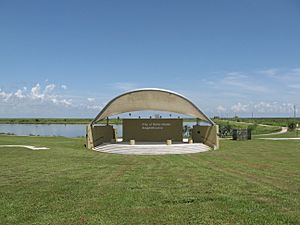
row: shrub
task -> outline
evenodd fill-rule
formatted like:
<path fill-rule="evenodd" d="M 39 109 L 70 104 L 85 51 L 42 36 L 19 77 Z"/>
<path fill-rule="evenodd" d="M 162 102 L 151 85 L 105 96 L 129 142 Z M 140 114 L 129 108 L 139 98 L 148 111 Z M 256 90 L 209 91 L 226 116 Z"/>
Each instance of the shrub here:
<path fill-rule="evenodd" d="M 251 124 L 253 125 L 249 125 L 248 128 L 249 129 L 252 131 L 256 130 L 257 126 L 257 124 Z"/>
<path fill-rule="evenodd" d="M 229 123 L 226 125 L 220 125 L 219 127 L 219 131 L 220 135 L 222 138 L 230 136 L 232 136 L 233 129 L 231 125 Z"/>
<path fill-rule="evenodd" d="M 288 129 L 292 131 L 296 129 L 296 123 L 292 122 L 293 123 L 288 123 Z"/>

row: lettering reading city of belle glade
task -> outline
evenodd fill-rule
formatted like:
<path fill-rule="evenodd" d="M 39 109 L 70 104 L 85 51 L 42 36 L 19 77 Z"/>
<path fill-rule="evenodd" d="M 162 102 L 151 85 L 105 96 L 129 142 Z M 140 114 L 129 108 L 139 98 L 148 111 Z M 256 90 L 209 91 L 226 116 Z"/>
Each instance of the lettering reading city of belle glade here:
<path fill-rule="evenodd" d="M 164 127 L 172 125 L 169 123 L 142 123 L 142 129 L 149 130 L 155 129 L 156 130 L 160 130 L 164 129 Z"/>
<path fill-rule="evenodd" d="M 151 125 L 156 126 L 165 126 L 163 127 L 168 126 L 172 125 L 169 123 L 168 123 L 154 123 Z"/>

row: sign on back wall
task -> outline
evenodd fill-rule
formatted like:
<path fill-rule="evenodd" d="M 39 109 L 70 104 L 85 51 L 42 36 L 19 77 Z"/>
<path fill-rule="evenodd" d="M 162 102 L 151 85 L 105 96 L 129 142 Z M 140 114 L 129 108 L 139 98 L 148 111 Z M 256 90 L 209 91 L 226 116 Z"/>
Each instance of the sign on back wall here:
<path fill-rule="evenodd" d="M 183 134 L 182 135 L 183 129 L 183 119 L 123 119 L 123 141 L 128 141 L 132 139 L 137 141 L 158 142 L 165 141 L 169 139 L 175 141 L 182 142 Z"/>

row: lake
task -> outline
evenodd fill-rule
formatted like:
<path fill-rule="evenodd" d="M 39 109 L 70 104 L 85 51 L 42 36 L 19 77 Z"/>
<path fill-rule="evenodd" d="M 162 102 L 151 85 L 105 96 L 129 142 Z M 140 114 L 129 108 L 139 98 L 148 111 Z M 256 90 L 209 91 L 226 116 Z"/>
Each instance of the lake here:
<path fill-rule="evenodd" d="M 0 124 L 0 133 L 12 133 L 19 136 L 27 136 L 31 135 L 38 136 L 54 136 L 75 137 L 81 137 L 86 135 L 86 125 L 84 124 L 28 124 Z M 114 124 L 113 126 L 117 131 L 118 137 L 122 137 L 122 125 L 118 125 Z M 194 122 L 183 122 L 183 125 L 187 125 L 187 126 L 191 127 L 197 123 Z M 207 125 L 207 123 L 205 123 L 201 122 L 200 125 Z"/>

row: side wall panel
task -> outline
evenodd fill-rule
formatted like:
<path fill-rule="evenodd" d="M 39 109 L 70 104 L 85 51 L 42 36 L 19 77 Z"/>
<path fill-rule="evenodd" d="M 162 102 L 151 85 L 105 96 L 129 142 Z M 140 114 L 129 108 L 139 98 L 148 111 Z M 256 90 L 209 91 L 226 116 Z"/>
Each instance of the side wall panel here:
<path fill-rule="evenodd" d="M 87 147 L 90 149 L 104 143 L 109 143 L 116 139 L 114 128 L 110 125 L 104 126 L 94 126 L 88 125 L 87 128 Z"/>
<path fill-rule="evenodd" d="M 192 138 L 195 143 L 203 143 L 209 146 L 214 149 L 218 149 L 219 147 L 219 129 L 218 125 L 210 126 L 202 126 L 197 125 L 193 126 L 192 134 Z"/>

